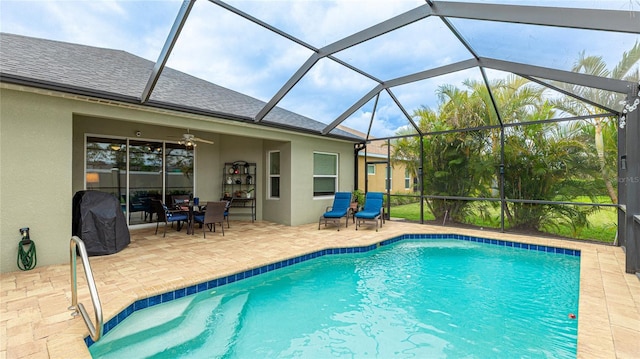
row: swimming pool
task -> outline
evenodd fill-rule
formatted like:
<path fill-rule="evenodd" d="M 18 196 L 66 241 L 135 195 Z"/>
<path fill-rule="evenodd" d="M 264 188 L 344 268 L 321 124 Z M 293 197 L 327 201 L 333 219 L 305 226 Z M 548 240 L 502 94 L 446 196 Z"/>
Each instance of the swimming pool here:
<path fill-rule="evenodd" d="M 577 313 L 580 251 L 463 236 L 423 235 L 405 235 L 368 247 L 327 250 L 288 260 L 136 302 L 107 324 L 104 338 L 89 348 L 94 357 L 181 357 L 197 358 L 296 357 L 497 357 L 576 357 L 577 320 L 570 319 L 568 314 Z M 139 310 L 163 302 L 161 306 Z M 178 323 L 187 325 L 176 330 Z"/>

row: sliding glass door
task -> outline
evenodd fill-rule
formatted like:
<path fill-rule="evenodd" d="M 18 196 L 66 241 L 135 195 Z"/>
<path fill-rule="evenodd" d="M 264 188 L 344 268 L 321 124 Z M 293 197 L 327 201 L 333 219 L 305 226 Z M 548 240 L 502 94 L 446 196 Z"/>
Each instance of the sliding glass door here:
<path fill-rule="evenodd" d="M 194 151 L 178 144 L 147 140 L 131 139 L 115 139 L 95 137 L 87 137 L 86 154 L 86 189 L 106 192 L 114 194 L 120 201 L 124 212 L 130 225 L 153 222 L 155 220 L 150 202 L 155 199 L 171 204 L 171 195 L 192 193 L 194 185 Z"/>
<path fill-rule="evenodd" d="M 187 195 L 193 192 L 193 175 L 194 165 L 193 156 L 194 152 L 192 148 L 188 149 L 183 145 L 170 143 L 166 143 L 166 154 L 165 158 L 166 166 L 165 176 L 166 196 L 165 203 L 172 203 L 171 196 L 178 195 Z"/>
<path fill-rule="evenodd" d="M 158 142 L 134 140 L 129 140 L 129 149 L 128 153 L 129 167 L 129 196 L 128 215 L 130 224 L 137 224 L 153 220 L 153 213 L 151 203 L 152 200 L 162 200 L 163 190 L 163 142 Z"/>
<path fill-rule="evenodd" d="M 126 139 L 111 139 L 87 137 L 86 158 L 85 188 L 89 190 L 96 190 L 113 194 L 120 199 L 121 204 L 125 202 L 126 198 Z"/>

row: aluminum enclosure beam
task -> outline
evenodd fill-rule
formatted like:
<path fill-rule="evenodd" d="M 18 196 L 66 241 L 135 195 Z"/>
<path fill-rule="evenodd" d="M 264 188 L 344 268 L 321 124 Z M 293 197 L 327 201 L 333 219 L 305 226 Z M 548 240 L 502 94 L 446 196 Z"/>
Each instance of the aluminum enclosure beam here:
<path fill-rule="evenodd" d="M 624 187 L 622 193 L 625 198 L 619 198 L 619 202 L 625 206 L 624 217 L 624 222 L 620 223 L 620 215 L 619 217 L 618 230 L 624 232 L 622 245 L 625 247 L 625 271 L 628 273 L 640 273 L 640 223 L 635 221 L 635 216 L 640 215 L 640 141 L 636 140 L 640 137 L 640 106 L 632 106 L 628 111 L 625 116 L 625 126 L 619 126 L 619 135 L 624 136 L 624 148 L 619 148 L 619 168 L 618 187 Z M 635 82 L 635 88 L 631 89 L 627 97 L 627 104 L 632 105 L 636 101 L 640 101 L 640 86 Z"/>
<path fill-rule="evenodd" d="M 369 92 L 337 118 L 333 122 L 323 129 L 322 134 L 327 134 L 375 96 L 376 94 L 385 89 L 438 76 L 468 69 L 479 65 L 476 59 L 467 60 L 444 66 L 437 68 L 424 71 L 410 75 L 397 78 L 383 83 L 377 86 Z"/>
<path fill-rule="evenodd" d="M 552 84 L 547 83 L 536 78 L 531 76 L 521 74 L 521 76 L 531 81 L 539 84 L 543 86 L 565 95 L 586 103 L 590 105 L 601 109 L 608 112 L 617 114 L 619 111 L 610 108 L 604 105 L 595 102 L 585 98 L 579 96 L 556 86 Z"/>
<path fill-rule="evenodd" d="M 392 89 L 386 88 L 385 90 L 395 103 L 416 131 L 420 136 L 422 136 L 422 132 L 411 116 L 402 104 L 391 90 Z"/>
<path fill-rule="evenodd" d="M 640 33 L 640 11 L 626 11 L 553 7 L 486 4 L 436 1 L 431 8 L 434 15 L 443 17 L 516 23 L 582 29 L 628 33 L 636 34 Z"/>
<path fill-rule="evenodd" d="M 628 82 L 536 66 L 488 58 L 480 58 L 449 22 L 448 18 L 460 18 L 574 28 L 605 31 L 640 33 L 640 22 L 634 16 L 640 17 L 640 12 L 615 11 L 567 8 L 443 2 L 425 4 L 339 40 L 322 48 L 317 49 L 285 32 L 275 28 L 218 0 L 208 0 L 278 34 L 315 52 L 280 89 L 258 113 L 253 121 L 260 122 L 305 75 L 321 59 L 327 57 L 335 60 L 342 65 L 381 84 L 380 90 L 461 70 L 476 66 L 490 68 L 526 76 L 536 77 L 622 93 L 628 92 Z M 475 58 L 468 60 L 382 82 L 356 67 L 333 58 L 333 54 L 400 28 L 433 15 L 439 16 Z M 371 91 L 329 125 L 323 129 L 322 133 L 327 134 L 354 112 L 375 95 Z"/>
<path fill-rule="evenodd" d="M 262 121 L 264 118 L 311 68 L 320 58 L 329 57 L 336 53 L 394 30 L 429 16 L 431 11 L 428 5 L 425 4 L 419 7 L 377 24 L 366 29 L 344 38 L 317 50 L 315 54 L 311 56 L 258 113 L 255 119 L 256 123 Z M 373 78 L 371 75 L 367 77 Z"/>
<path fill-rule="evenodd" d="M 605 78 L 591 75 L 537 66 L 506 61 L 483 57 L 479 58 L 479 65 L 485 67 L 508 72 L 552 80 L 604 90 L 626 94 L 629 91 L 631 82 L 609 78 Z"/>
<path fill-rule="evenodd" d="M 149 79 L 145 87 L 141 96 L 141 103 L 144 103 L 148 101 L 155 86 L 165 66 L 169 56 L 176 42 L 183 27 L 196 0 L 183 0 L 183 2 L 168 36 L 162 49 L 158 59 L 153 68 Z"/>
<path fill-rule="evenodd" d="M 307 60 L 296 72 L 271 99 L 263 108 L 259 111 L 254 120 L 256 122 L 261 122 L 264 118 L 277 104 L 304 76 L 315 64 L 321 58 L 316 52 L 307 59 Z"/>
<path fill-rule="evenodd" d="M 210 0 L 208 1 L 219 6 L 258 25 L 268 30 L 278 34 L 283 37 L 304 47 L 317 53 L 317 48 L 297 38 L 286 32 L 272 26 L 263 21 L 252 16 L 251 15 L 225 3 L 225 2 L 218 0 Z"/>
<path fill-rule="evenodd" d="M 340 116 L 330 124 L 322 130 L 322 134 L 325 135 L 331 131 L 357 110 L 363 106 L 368 102 L 381 91 L 384 89 L 384 86 L 380 84 L 375 87 L 356 102 Z"/>
<path fill-rule="evenodd" d="M 327 134 L 375 96 L 378 91 L 447 74 L 475 67 L 484 67 L 513 73 L 523 77 L 536 77 L 615 92 L 622 93 L 627 93 L 630 87 L 633 83 L 621 80 L 605 78 L 584 74 L 561 70 L 488 58 L 480 58 L 479 60 L 471 59 L 401 77 L 387 81 L 373 89 L 348 109 L 329 125 L 323 129 L 322 134 Z M 572 97 L 585 101 L 587 104 L 592 102 L 573 95 Z"/>
<path fill-rule="evenodd" d="M 384 34 L 395 30 L 412 23 L 424 19 L 432 14 L 431 8 L 425 4 L 372 26 L 366 29 L 337 41 L 322 48 L 322 52 L 333 54 L 351 47 L 358 44 L 372 39 Z"/>
<path fill-rule="evenodd" d="M 384 82 L 385 88 L 388 88 L 406 84 L 431 78 L 451 73 L 468 69 L 480 65 L 477 59 L 470 59 L 439 67 L 419 72 L 409 75 L 400 77 Z"/>

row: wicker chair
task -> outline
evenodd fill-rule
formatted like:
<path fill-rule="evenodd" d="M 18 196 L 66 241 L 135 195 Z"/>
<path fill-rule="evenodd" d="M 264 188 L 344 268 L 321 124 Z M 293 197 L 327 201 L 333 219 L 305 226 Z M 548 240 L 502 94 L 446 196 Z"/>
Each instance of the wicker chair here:
<path fill-rule="evenodd" d="M 214 233 L 217 226 L 215 225 L 219 223 L 222 230 L 222 234 L 224 237 L 224 224 L 225 218 L 228 218 L 228 214 L 227 209 L 228 202 L 224 201 L 219 201 L 215 202 L 207 202 L 206 207 L 204 214 L 195 215 L 194 218 L 195 222 L 201 223 L 203 226 L 203 235 L 206 239 L 206 228 L 208 227 L 210 232 L 213 228 Z"/>

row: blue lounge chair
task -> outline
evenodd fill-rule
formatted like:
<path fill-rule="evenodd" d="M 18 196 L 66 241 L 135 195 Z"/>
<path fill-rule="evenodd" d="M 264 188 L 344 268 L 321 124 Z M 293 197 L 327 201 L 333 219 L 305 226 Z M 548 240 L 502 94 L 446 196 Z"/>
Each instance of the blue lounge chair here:
<path fill-rule="evenodd" d="M 336 223 L 339 231 L 340 227 L 340 219 L 344 217 L 345 219 L 345 227 L 348 227 L 348 216 L 351 200 L 351 192 L 336 192 L 334 198 L 333 205 L 326 208 L 326 212 L 320 217 L 319 221 L 318 230 L 322 222 L 324 219 L 325 227 L 329 221 Z"/>
<path fill-rule="evenodd" d="M 381 227 L 383 219 L 383 192 L 367 192 L 365 196 L 365 201 L 363 210 L 360 211 L 355 214 L 356 226 L 356 231 L 358 228 L 363 223 L 369 221 L 375 221 L 376 231 Z"/>

